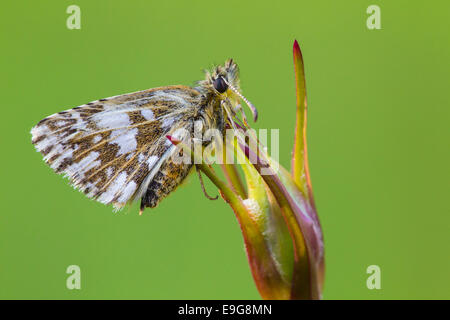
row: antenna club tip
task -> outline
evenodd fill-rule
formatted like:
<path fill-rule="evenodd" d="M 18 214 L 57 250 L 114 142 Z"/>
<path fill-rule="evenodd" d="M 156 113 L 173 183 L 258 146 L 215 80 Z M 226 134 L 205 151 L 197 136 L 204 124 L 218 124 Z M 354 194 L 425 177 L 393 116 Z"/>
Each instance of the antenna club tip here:
<path fill-rule="evenodd" d="M 253 118 L 254 122 L 257 122 L 258 118 L 258 113 L 255 109 L 255 113 L 253 114 Z"/>

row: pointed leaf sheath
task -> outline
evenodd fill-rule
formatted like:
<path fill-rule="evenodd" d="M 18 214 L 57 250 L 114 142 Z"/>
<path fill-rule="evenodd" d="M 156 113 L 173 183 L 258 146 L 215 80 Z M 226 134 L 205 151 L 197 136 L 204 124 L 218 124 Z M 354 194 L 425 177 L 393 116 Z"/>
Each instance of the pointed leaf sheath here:
<path fill-rule="evenodd" d="M 293 243 L 294 255 L 294 266 L 291 291 L 291 299 L 320 299 L 321 297 L 323 278 L 323 244 L 321 228 L 314 209 L 310 205 L 301 192 L 289 173 L 264 155 L 261 157 L 247 146 L 242 144 L 240 146 L 249 159 L 257 159 L 256 163 L 253 163 L 254 168 L 259 172 L 276 199 L 281 209 L 282 213 Z M 279 167 L 278 171 L 271 169 Z M 261 174 L 264 167 L 265 174 Z"/>
<path fill-rule="evenodd" d="M 294 40 L 293 55 L 296 86 L 296 100 L 297 104 L 296 119 L 296 125 L 294 145 L 292 156 L 292 176 L 301 191 L 310 202 L 314 205 L 308 162 L 306 134 L 307 110 L 306 83 L 305 78 L 303 57 L 297 40 Z"/>
<path fill-rule="evenodd" d="M 289 299 L 290 295 L 292 274 L 294 264 L 292 242 L 280 208 L 275 198 L 270 190 L 263 180 L 261 176 L 245 156 L 243 152 L 240 148 L 236 148 L 239 163 L 243 163 L 242 167 L 247 184 L 248 194 L 248 198 L 244 201 L 257 226 L 264 238 L 266 244 L 283 281 L 282 287 L 284 288 L 283 295 L 283 299 Z"/>

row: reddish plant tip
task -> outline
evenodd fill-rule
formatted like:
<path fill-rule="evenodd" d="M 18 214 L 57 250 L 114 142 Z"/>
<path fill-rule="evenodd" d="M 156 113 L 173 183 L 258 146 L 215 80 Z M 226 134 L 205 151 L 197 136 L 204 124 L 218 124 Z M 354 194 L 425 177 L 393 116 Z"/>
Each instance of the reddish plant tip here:
<path fill-rule="evenodd" d="M 294 41 L 293 49 L 294 57 L 300 56 L 301 58 L 302 56 L 302 55 L 300 47 L 297 40 Z"/>
<path fill-rule="evenodd" d="M 166 135 L 166 137 L 172 144 L 177 145 L 182 141 L 176 139 L 169 135 Z"/>

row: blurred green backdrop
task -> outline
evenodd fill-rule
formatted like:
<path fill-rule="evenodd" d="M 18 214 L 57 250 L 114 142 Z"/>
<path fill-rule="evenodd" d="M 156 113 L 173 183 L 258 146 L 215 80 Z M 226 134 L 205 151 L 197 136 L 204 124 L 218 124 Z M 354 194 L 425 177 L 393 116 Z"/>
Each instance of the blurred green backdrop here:
<path fill-rule="evenodd" d="M 195 176 L 154 210 L 138 216 L 136 207 L 115 215 L 110 208 L 90 200 L 71 188 L 63 178 L 52 173 L 30 143 L 30 128 L 47 115 L 100 98 L 170 84 L 192 84 L 203 77 L 202 69 L 232 57 L 240 64 L 243 92 L 260 110 L 259 128 L 280 128 L 282 164 L 288 167 L 295 119 L 295 93 L 291 51 L 294 38 L 299 40 L 305 60 L 309 106 L 308 135 L 313 186 L 325 237 L 327 270 L 324 299 L 450 298 L 449 216 L 449 67 L 450 45 L 448 13 L 450 1 L 415 2 L 409 1 L 261 1 L 252 3 L 241 1 L 108 1 L 104 0 L 8 1 L 1 4 L 1 139 L 0 298 L 42 298 L 249 299 L 259 299 L 248 267 L 239 227 L 230 208 L 222 201 L 209 201 L 203 195 Z M 82 289 L 69 291 L 66 287 L 66 267 L 72 264 L 80 265 L 82 274 Z M 366 9 L 371 3 L 381 6 L 382 30 L 368 30 Z M 381 267 L 381 290 L 368 290 L 366 268 L 373 263 Z M 68 30 L 66 9 L 71 3 L 81 7 L 81 30 Z"/>

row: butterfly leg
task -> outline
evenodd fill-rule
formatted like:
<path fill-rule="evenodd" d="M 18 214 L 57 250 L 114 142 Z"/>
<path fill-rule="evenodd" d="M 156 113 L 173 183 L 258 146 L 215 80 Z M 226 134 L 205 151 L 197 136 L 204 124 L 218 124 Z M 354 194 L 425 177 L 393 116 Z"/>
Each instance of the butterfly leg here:
<path fill-rule="evenodd" d="M 203 192 L 207 199 L 208 198 L 210 200 L 217 200 L 218 198 L 218 196 L 214 197 L 209 196 L 204 185 L 204 182 L 202 177 L 201 172 L 197 164 L 196 166 L 196 170 L 198 174 L 199 179 L 201 186 Z"/>

